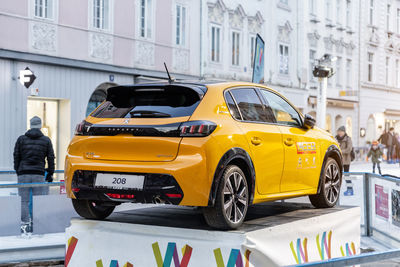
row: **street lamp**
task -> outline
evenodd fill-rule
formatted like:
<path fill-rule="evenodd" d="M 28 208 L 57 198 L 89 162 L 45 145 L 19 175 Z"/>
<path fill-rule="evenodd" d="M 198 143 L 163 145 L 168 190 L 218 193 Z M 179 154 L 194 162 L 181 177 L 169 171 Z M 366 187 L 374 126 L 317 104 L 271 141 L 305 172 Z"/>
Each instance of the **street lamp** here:
<path fill-rule="evenodd" d="M 317 116 L 316 120 L 317 122 L 317 126 L 323 129 L 325 128 L 326 108 L 326 99 L 327 83 L 327 79 L 333 76 L 335 72 L 331 66 L 332 62 L 336 61 L 337 59 L 336 57 L 332 57 L 328 54 L 326 54 L 320 59 L 316 60 L 317 63 L 314 67 L 313 72 L 313 77 L 318 77 L 320 85 L 317 100 Z"/>

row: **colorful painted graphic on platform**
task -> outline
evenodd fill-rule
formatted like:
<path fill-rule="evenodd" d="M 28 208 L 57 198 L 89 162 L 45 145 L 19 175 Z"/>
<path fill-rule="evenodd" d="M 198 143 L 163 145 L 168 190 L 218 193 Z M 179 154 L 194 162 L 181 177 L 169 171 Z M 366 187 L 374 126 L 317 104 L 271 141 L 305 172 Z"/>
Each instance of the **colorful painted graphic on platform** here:
<path fill-rule="evenodd" d="M 320 236 L 319 234 L 317 235 L 316 240 L 318 250 L 321 260 L 330 259 L 331 259 L 331 245 L 332 235 L 332 231 L 329 231 L 328 235 L 325 230 L 325 232 L 322 235 L 321 239 L 319 238 Z"/>
<path fill-rule="evenodd" d="M 393 188 L 392 193 L 392 221 L 393 225 L 400 227 L 400 191 L 394 190 Z"/>
<path fill-rule="evenodd" d="M 218 249 L 214 249 L 214 254 L 217 265 L 217 267 L 245 267 L 249 267 L 249 260 L 251 252 L 250 250 L 246 250 L 245 253 L 245 265 L 243 265 L 243 261 L 241 253 L 239 249 L 231 249 L 231 250 L 227 264 L 225 265 L 220 248 L 216 248 Z"/>
<path fill-rule="evenodd" d="M 119 267 L 119 264 L 117 260 L 111 260 L 109 267 Z M 97 262 L 96 260 L 96 267 L 104 267 L 103 264 L 102 260 L 98 260 Z M 133 264 L 132 264 L 128 262 L 127 262 L 122 266 L 125 267 L 133 267 Z"/>
<path fill-rule="evenodd" d="M 345 247 L 346 251 L 344 251 L 343 246 L 340 246 L 340 250 L 343 257 L 345 256 L 349 256 L 357 254 L 356 253 L 355 245 L 352 241 L 350 247 L 348 242 L 347 244 L 346 242 Z"/>
<path fill-rule="evenodd" d="M 383 186 L 375 184 L 375 214 L 381 218 L 388 220 L 389 216 L 388 197 L 388 191 Z"/>
<path fill-rule="evenodd" d="M 185 245 L 182 249 L 182 259 L 180 262 L 176 244 L 177 243 L 171 242 L 168 243 L 167 248 L 165 255 L 164 260 L 162 258 L 161 253 L 158 242 L 156 242 L 152 244 L 152 245 L 154 256 L 156 260 L 157 263 L 157 267 L 170 267 L 173 259 L 175 267 L 187 267 L 191 257 L 192 252 L 193 248 L 188 245 Z"/>
<path fill-rule="evenodd" d="M 304 238 L 303 242 L 302 243 L 300 238 L 298 238 L 296 244 L 296 250 L 294 247 L 293 240 L 290 244 L 290 247 L 293 255 L 295 259 L 297 264 L 304 263 L 308 262 L 308 255 L 307 242 L 307 238 Z"/>
<path fill-rule="evenodd" d="M 77 245 L 78 241 L 78 239 L 73 236 L 70 239 L 69 237 L 67 249 L 65 257 L 65 267 L 68 267 L 68 265 L 73 254 Z"/>

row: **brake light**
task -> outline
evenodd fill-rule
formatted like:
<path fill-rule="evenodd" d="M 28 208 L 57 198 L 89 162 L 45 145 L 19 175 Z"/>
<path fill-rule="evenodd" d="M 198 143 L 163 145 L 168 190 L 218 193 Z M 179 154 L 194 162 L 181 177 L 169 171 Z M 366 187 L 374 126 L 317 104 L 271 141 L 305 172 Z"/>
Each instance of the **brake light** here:
<path fill-rule="evenodd" d="M 181 137 L 202 137 L 210 135 L 216 128 L 217 126 L 216 124 L 210 121 L 189 121 L 181 124 L 179 128 L 179 132 Z"/>
<path fill-rule="evenodd" d="M 75 131 L 75 135 L 88 135 L 89 130 L 92 124 L 84 120 L 76 126 Z"/>
<path fill-rule="evenodd" d="M 118 199 L 132 199 L 136 196 L 135 195 L 131 194 L 119 194 L 111 193 L 107 193 L 106 195 L 111 198 Z"/>

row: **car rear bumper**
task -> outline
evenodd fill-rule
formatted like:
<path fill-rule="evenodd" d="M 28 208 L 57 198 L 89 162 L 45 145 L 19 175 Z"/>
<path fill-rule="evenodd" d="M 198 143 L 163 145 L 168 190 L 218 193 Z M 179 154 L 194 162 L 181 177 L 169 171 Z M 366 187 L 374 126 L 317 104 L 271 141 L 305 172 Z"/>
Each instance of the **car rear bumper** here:
<path fill-rule="evenodd" d="M 218 146 L 213 138 L 183 138 L 179 148 L 178 156 L 172 161 L 166 162 L 142 162 L 103 160 L 89 159 L 84 156 L 85 151 L 81 151 L 81 155 L 67 155 L 65 165 L 65 178 L 67 194 L 70 198 L 77 198 L 121 202 L 121 199 L 113 199 L 106 195 L 107 193 L 118 194 L 131 194 L 136 196 L 131 202 L 146 203 L 156 202 L 158 198 L 163 202 L 177 205 L 192 206 L 207 206 L 216 166 L 222 156 Z M 150 185 L 142 190 L 121 190 L 100 188 L 96 188 L 90 183 L 84 186 L 75 183 L 74 175 L 79 171 L 85 171 L 114 173 L 137 174 L 145 175 L 146 182 L 151 176 L 154 181 L 158 181 L 159 186 Z M 174 197 L 167 197 L 167 194 L 174 194 Z M 74 188 L 79 188 L 79 192 L 72 192 L 77 190 Z M 167 186 L 175 186 L 174 189 Z M 177 196 L 181 193 L 181 197 Z"/>

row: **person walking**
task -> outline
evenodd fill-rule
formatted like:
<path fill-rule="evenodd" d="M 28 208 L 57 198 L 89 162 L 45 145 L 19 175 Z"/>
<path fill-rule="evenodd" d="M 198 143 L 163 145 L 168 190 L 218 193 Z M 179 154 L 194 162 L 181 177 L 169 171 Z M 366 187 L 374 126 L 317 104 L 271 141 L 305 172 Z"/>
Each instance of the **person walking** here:
<path fill-rule="evenodd" d="M 392 126 L 389 130 L 389 133 L 388 131 L 386 139 L 387 155 L 387 162 L 390 164 L 395 163 L 393 160 L 393 156 L 394 150 L 396 146 L 397 141 L 394 133 L 394 129 Z"/>
<path fill-rule="evenodd" d="M 381 171 L 380 164 L 382 161 L 383 152 L 380 150 L 378 141 L 373 141 L 372 144 L 371 148 L 368 153 L 367 156 L 367 162 L 370 157 L 373 165 L 373 173 L 375 173 L 375 167 L 377 166 L 380 175 L 381 173 L 382 175 Z"/>
<path fill-rule="evenodd" d="M 345 126 L 342 126 L 338 128 L 336 138 L 340 146 L 342 152 L 343 160 L 343 171 L 345 172 L 349 172 L 352 159 L 352 156 L 351 156 L 353 149 L 351 137 L 347 135 Z M 346 179 L 347 190 L 343 193 L 347 196 L 355 194 L 354 193 L 353 188 L 351 181 L 352 180 Z"/>
<path fill-rule="evenodd" d="M 46 181 L 51 183 L 53 180 L 53 175 L 55 166 L 54 161 L 55 157 L 51 140 L 41 132 L 42 122 L 40 118 L 35 115 L 30 121 L 30 129 L 23 135 L 22 135 L 17 139 L 14 150 L 14 168 L 17 173 L 18 179 L 18 183 L 38 183 Z M 34 187 L 30 188 L 26 187 L 22 187 L 18 189 L 19 196 L 21 197 L 21 234 L 33 233 L 32 216 L 29 206 L 32 206 L 30 195 L 43 195 L 46 191 L 47 187 Z M 47 157 L 48 169 L 45 169 L 45 163 Z M 45 178 L 45 172 L 47 173 Z"/>

